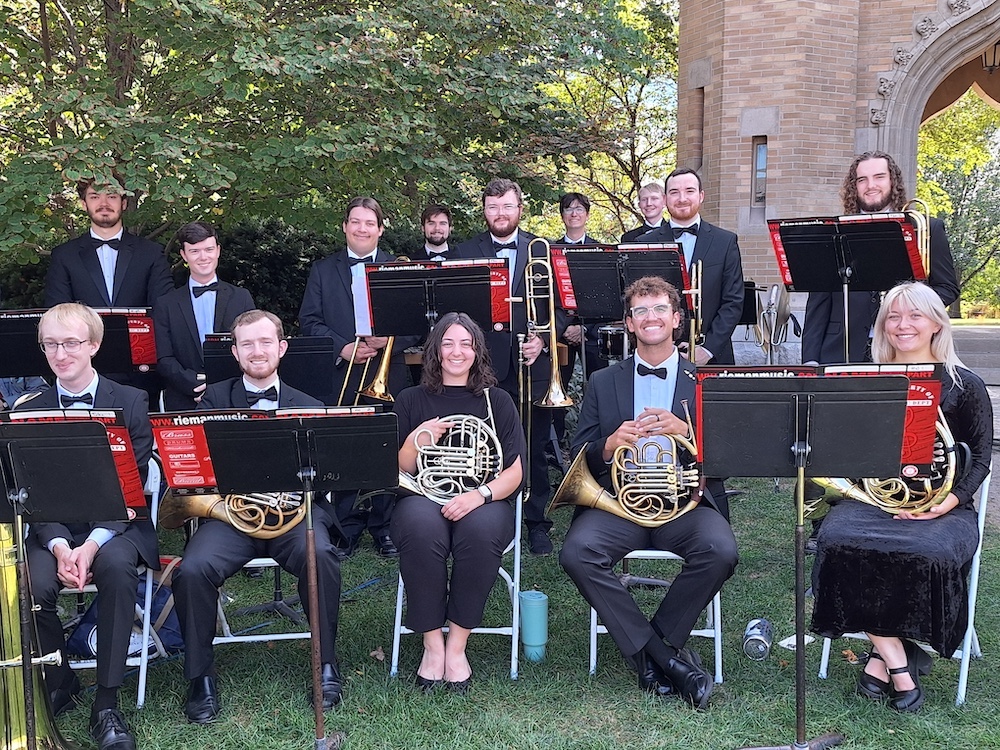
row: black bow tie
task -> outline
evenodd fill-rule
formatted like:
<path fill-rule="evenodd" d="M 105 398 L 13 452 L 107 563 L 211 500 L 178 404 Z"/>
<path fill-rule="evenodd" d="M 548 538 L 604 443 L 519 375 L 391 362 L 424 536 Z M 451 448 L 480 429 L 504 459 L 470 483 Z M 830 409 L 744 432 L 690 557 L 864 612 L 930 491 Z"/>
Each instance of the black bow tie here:
<path fill-rule="evenodd" d="M 93 396 L 89 393 L 85 393 L 78 396 L 64 394 L 60 394 L 60 404 L 62 408 L 68 408 L 77 403 L 83 403 L 89 406 L 93 406 Z"/>
<path fill-rule="evenodd" d="M 653 375 L 665 381 L 667 377 L 667 369 L 664 367 L 650 368 L 640 362 L 637 366 L 637 372 L 639 376 Z"/>
<path fill-rule="evenodd" d="M 692 225 L 685 227 L 679 227 L 673 226 L 671 227 L 673 234 L 674 240 L 680 239 L 683 234 L 688 233 L 696 237 L 698 233 L 698 225 Z"/>
<path fill-rule="evenodd" d="M 370 262 L 374 262 L 374 256 L 367 256 L 363 258 L 357 258 L 349 257 L 349 267 L 354 267 L 355 265 L 362 264 Z"/>
<path fill-rule="evenodd" d="M 193 294 L 196 299 L 207 292 L 216 292 L 218 288 L 218 282 L 216 281 L 204 286 L 198 286 L 192 287 Z"/>
<path fill-rule="evenodd" d="M 505 243 L 500 243 L 493 241 L 493 247 L 495 251 L 508 250 L 512 250 L 516 249 L 517 245 L 516 241 Z"/>
<path fill-rule="evenodd" d="M 278 396 L 276 387 L 273 386 L 263 391 L 246 391 L 246 395 L 248 403 L 251 407 L 261 400 L 277 401 Z"/>
<path fill-rule="evenodd" d="M 107 245 L 116 250 L 118 250 L 122 239 L 115 238 L 106 240 L 94 237 L 91 234 L 90 239 L 91 245 L 95 250 L 105 245 Z"/>

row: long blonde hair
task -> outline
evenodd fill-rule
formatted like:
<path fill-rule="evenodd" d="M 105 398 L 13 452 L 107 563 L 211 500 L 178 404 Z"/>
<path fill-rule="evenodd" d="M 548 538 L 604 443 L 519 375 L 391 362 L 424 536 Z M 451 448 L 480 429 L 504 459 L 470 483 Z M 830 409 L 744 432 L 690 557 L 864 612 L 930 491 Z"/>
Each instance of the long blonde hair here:
<path fill-rule="evenodd" d="M 896 301 L 901 299 L 904 306 L 919 311 L 932 321 L 940 326 L 940 330 L 931 337 L 931 353 L 935 361 L 943 363 L 953 382 L 961 388 L 961 379 L 956 370 L 957 367 L 966 367 L 955 351 L 951 325 L 945 306 L 936 292 L 922 282 L 907 282 L 893 287 L 885 295 L 875 321 L 872 348 L 873 360 L 878 363 L 890 363 L 897 360 L 897 352 L 885 333 L 885 322 L 890 310 Z"/>

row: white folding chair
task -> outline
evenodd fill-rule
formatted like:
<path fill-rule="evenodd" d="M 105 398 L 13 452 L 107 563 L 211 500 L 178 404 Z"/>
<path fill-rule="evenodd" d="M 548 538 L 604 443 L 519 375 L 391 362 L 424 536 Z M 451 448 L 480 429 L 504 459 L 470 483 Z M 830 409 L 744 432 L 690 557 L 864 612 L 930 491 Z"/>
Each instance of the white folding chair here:
<path fill-rule="evenodd" d="M 714 681 L 720 685 L 723 681 L 722 658 L 722 634 L 721 597 L 718 591 L 705 611 L 705 627 L 691 630 L 691 635 L 713 639 L 715 668 Z M 672 552 L 652 549 L 631 551 L 622 559 L 623 573 L 628 573 L 628 560 L 651 560 L 684 562 L 682 557 Z M 596 609 L 590 608 L 590 674 L 595 675 L 597 664 L 597 636 L 608 632 L 605 626 L 599 622 Z"/>
<path fill-rule="evenodd" d="M 137 699 L 136 708 L 142 708 L 144 704 L 148 672 L 148 665 L 150 658 L 160 658 L 168 655 L 158 635 L 151 627 L 152 598 L 154 585 L 154 572 L 144 566 L 140 566 L 138 570 L 140 578 L 144 580 L 144 601 L 142 605 L 136 603 L 135 612 L 136 620 L 141 623 L 141 646 L 136 654 L 129 655 L 126 660 L 126 666 L 139 668 Z M 154 454 L 149 463 L 147 479 L 144 489 L 152 498 L 150 516 L 155 528 L 159 502 L 161 495 L 160 488 L 162 472 L 158 457 Z M 98 590 L 95 585 L 89 584 L 81 588 L 62 588 L 59 595 L 74 595 L 81 599 L 84 594 L 95 594 Z M 69 659 L 69 664 L 72 669 L 96 669 L 97 662 L 96 658 Z M 153 654 L 148 653 L 150 644 L 155 648 Z"/>
<path fill-rule="evenodd" d="M 473 629 L 472 633 L 503 635 L 511 638 L 510 659 L 510 678 L 516 680 L 518 676 L 520 613 L 521 532 L 522 512 L 522 498 L 520 493 L 515 500 L 515 533 L 513 539 L 504 551 L 504 556 L 513 552 L 513 561 L 511 571 L 507 572 L 502 563 L 498 570 L 498 575 L 505 583 L 511 603 L 511 624 L 494 627 L 481 626 Z M 400 574 L 398 578 L 391 661 L 390 666 L 390 676 L 397 677 L 401 636 L 414 632 L 402 624 L 405 596 L 403 579 Z"/>
<path fill-rule="evenodd" d="M 213 644 L 265 642 L 281 640 L 304 639 L 310 638 L 310 631 L 290 631 L 274 633 L 233 633 L 224 610 L 222 594 L 221 589 L 217 604 L 217 623 L 219 634 L 213 640 Z M 270 557 L 252 558 L 244 565 L 244 569 L 275 569 L 275 575 L 279 575 L 280 568 L 276 560 Z M 275 613 L 275 618 L 281 617 L 280 613 Z"/>
<path fill-rule="evenodd" d="M 974 626 L 977 601 L 982 547 L 985 521 L 992 470 L 992 461 L 990 471 L 980 486 L 979 491 L 977 516 L 979 533 L 979 544 L 972 561 L 969 576 L 968 609 L 968 626 L 961 646 L 952 654 L 951 658 L 960 660 L 959 678 L 955 706 L 961 706 L 966 700 L 969 666 L 972 657 L 981 658 L 982 654 L 980 643 Z M 821 660 L 818 676 L 822 679 L 827 678 L 831 647 L 831 639 L 824 638 Z M 841 637 L 861 640 L 868 640 L 866 633 L 848 633 Z M 920 646 L 926 650 L 935 653 L 929 647 Z"/>

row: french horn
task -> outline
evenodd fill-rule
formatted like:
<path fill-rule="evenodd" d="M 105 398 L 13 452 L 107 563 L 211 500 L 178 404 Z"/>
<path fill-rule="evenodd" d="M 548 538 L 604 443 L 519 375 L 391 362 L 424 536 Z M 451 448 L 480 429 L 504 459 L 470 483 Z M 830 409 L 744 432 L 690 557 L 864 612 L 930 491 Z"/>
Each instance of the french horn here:
<path fill-rule="evenodd" d="M 933 459 L 930 474 L 927 478 L 908 479 L 904 477 L 895 477 L 886 479 L 814 478 L 816 483 L 845 497 L 872 505 L 890 514 L 897 514 L 901 512 L 922 513 L 945 500 L 953 487 L 958 469 L 956 442 L 940 408 L 937 421 Z"/>
<path fill-rule="evenodd" d="M 438 441 L 423 446 L 419 440 L 422 435 L 432 433 L 426 429 L 418 431 L 414 436 L 417 452 L 417 470 L 415 474 L 399 471 L 399 488 L 409 494 L 422 495 L 442 505 L 457 495 L 476 489 L 499 475 L 503 465 L 503 455 L 501 443 L 494 429 L 484 420 L 472 415 L 460 414 L 441 418 L 454 424 Z"/>
<path fill-rule="evenodd" d="M 287 532 L 303 520 L 306 508 L 299 493 L 258 493 L 221 495 L 217 494 L 184 495 L 168 492 L 160 503 L 158 524 L 165 528 L 178 528 L 191 518 L 211 518 L 225 522 L 249 536 L 260 539 L 273 539 Z"/>

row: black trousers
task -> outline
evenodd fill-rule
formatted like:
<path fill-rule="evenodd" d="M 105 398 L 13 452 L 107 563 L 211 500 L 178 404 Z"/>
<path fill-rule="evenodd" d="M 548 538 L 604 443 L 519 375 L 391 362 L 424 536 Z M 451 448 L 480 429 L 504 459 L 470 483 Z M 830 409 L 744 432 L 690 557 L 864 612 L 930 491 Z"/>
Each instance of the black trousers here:
<path fill-rule="evenodd" d="M 367 528 L 374 540 L 389 534 L 389 526 L 395 499 L 393 495 L 388 493 L 373 496 L 364 502 L 361 507 L 356 504 L 359 492 L 355 490 L 335 493 L 335 512 L 341 528 L 344 543 L 356 545 Z"/>
<path fill-rule="evenodd" d="M 680 517 L 657 528 L 646 528 L 601 510 L 584 508 L 573 520 L 560 553 L 560 562 L 583 596 L 596 611 L 625 657 L 632 657 L 652 639 L 660 637 L 676 648 L 682 648 L 703 610 L 733 572 L 738 561 L 736 542 L 729 523 L 713 507 L 703 504 Z M 651 620 L 647 620 L 628 591 L 619 581 L 614 566 L 628 553 L 638 549 L 656 549 L 674 552 L 684 558 L 685 562 Z"/>
<path fill-rule="evenodd" d="M 281 536 L 270 540 L 255 539 L 218 520 L 203 521 L 185 548 L 182 562 L 173 575 L 173 590 L 185 647 L 184 675 L 188 680 L 214 673 L 214 652 L 212 643 L 216 630 L 218 592 L 224 581 L 240 570 L 246 562 L 256 557 L 273 557 L 282 568 L 298 578 L 298 592 L 308 614 L 308 594 L 306 540 L 306 523 L 302 522 Z M 335 647 L 341 585 L 340 563 L 332 544 L 324 506 L 314 507 L 314 531 L 316 547 L 321 654 L 323 663 L 336 662 Z"/>
<path fill-rule="evenodd" d="M 545 514 L 551 493 L 545 447 L 550 437 L 554 409 L 531 407 L 531 431 L 528 449 L 530 465 L 530 493 L 523 504 L 523 520 L 529 532 L 537 528 L 547 532 L 552 527 L 552 522 Z M 516 404 L 520 403 L 515 372 L 499 385 L 510 394 Z M 534 381 L 531 385 L 532 399 L 537 400 L 545 394 L 547 382 Z"/>
<path fill-rule="evenodd" d="M 503 552 L 514 536 L 514 510 L 509 502 L 499 500 L 475 509 L 458 521 L 450 521 L 441 514 L 442 506 L 422 496 L 408 496 L 397 501 L 391 524 L 391 536 L 400 553 L 399 564 L 407 595 L 406 626 L 416 632 L 425 632 L 442 627 L 446 621 L 470 630 L 481 623 L 486 601 L 496 579 Z M 450 581 L 448 574 L 448 558 L 453 560 Z"/>
<path fill-rule="evenodd" d="M 135 614 L 138 577 L 139 554 L 135 546 L 120 535 L 112 538 L 99 549 L 92 565 L 93 581 L 100 594 L 97 622 L 97 685 L 108 688 L 119 688 L 124 680 L 125 666 Z M 56 606 L 59 591 L 62 585 L 58 578 L 56 557 L 30 535 L 25 546 L 33 599 L 38 609 L 35 614 L 41 653 L 47 654 L 59 649 L 66 655 L 65 641 Z M 72 678 L 72 670 L 65 659 L 61 666 L 45 666 L 45 679 L 49 691 L 68 686 Z M 78 546 L 87 540 L 86 532 L 73 540 Z"/>

